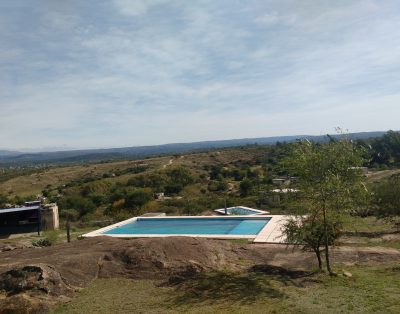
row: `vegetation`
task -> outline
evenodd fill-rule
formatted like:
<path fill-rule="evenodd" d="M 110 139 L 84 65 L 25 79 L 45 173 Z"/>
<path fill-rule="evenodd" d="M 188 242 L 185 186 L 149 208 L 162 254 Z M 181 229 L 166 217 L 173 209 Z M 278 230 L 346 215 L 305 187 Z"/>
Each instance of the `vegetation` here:
<path fill-rule="evenodd" d="M 400 216 L 400 175 L 395 175 L 386 180 L 379 183 L 375 184 L 373 191 L 374 199 L 373 197 L 373 202 L 377 216 L 387 218 L 392 218 Z"/>
<path fill-rule="evenodd" d="M 285 233 L 296 242 L 305 242 L 307 246 L 313 249 L 317 257 L 321 268 L 321 262 L 319 245 L 324 244 L 326 266 L 329 273 L 333 273 L 330 263 L 329 246 L 333 244 L 339 233 L 342 215 L 359 206 L 361 200 L 365 200 L 366 188 L 363 182 L 363 175 L 359 168 L 364 162 L 361 149 L 345 138 L 340 140 L 334 139 L 322 144 L 303 141 L 293 145 L 292 152 L 283 162 L 289 172 L 299 177 L 299 184 L 303 197 L 302 201 L 307 210 L 308 218 L 290 222 L 286 226 Z"/>
<path fill-rule="evenodd" d="M 397 266 L 385 265 L 380 267 L 372 266 L 345 267 L 354 275 L 351 279 L 341 276 L 329 278 L 321 274 L 311 275 L 301 278 L 293 278 L 282 275 L 272 275 L 261 273 L 234 273 L 228 272 L 207 274 L 191 280 L 185 288 L 180 287 L 176 288 L 156 285 L 152 281 L 121 279 L 99 279 L 92 283 L 70 302 L 57 308 L 54 313 L 108 313 L 112 312 L 127 313 L 263 313 L 399 313 L 400 305 L 398 298 L 400 291 L 400 273 Z"/>
<path fill-rule="evenodd" d="M 144 213 L 160 211 L 173 215 L 199 215 L 224 206 L 243 205 L 267 210 L 273 214 L 299 214 L 286 224 L 286 232 L 290 241 L 314 252 L 321 269 L 326 264 L 328 271 L 336 270 L 340 276 L 330 277 L 318 272 L 295 278 L 286 275 L 255 272 L 234 273 L 229 271 L 203 274 L 177 286 L 161 286 L 152 282 L 122 279 L 103 279 L 94 281 L 89 287 L 79 292 L 77 298 L 57 309 L 55 313 L 107 313 L 111 312 L 128 313 L 136 312 L 155 313 L 258 313 L 278 312 L 293 313 L 370 313 L 375 312 L 396 313 L 400 311 L 398 299 L 400 283 L 398 265 L 345 266 L 334 263 L 329 254 L 331 245 L 362 246 L 379 246 L 400 249 L 400 240 L 393 223 L 399 216 L 400 177 L 395 175 L 400 167 L 398 132 L 388 132 L 384 137 L 357 141 L 340 140 L 335 137 L 326 142 L 278 143 L 274 145 L 253 145 L 154 158 L 138 161 L 124 161 L 57 167 L 46 167 L 34 169 L 5 169 L 4 175 L 0 175 L 0 208 L 9 203 L 22 204 L 40 194 L 59 204 L 62 227 L 67 219 L 71 222 L 72 240 L 81 239 L 80 235 L 116 221 Z M 65 229 L 56 232 L 24 238 L 27 244 L 43 246 L 66 241 Z M 301 192 L 273 194 L 272 189 L 291 188 Z M 279 186 L 272 184 L 274 178 L 284 178 L 291 182 Z M 360 168 L 367 165 L 372 173 L 366 179 Z M 353 274 L 350 279 L 342 275 L 343 268 Z M 157 193 L 164 193 L 165 198 L 155 199 Z M 1 239 L 0 243 L 8 243 L 9 239 Z M 273 201 L 278 194 L 280 201 Z"/>

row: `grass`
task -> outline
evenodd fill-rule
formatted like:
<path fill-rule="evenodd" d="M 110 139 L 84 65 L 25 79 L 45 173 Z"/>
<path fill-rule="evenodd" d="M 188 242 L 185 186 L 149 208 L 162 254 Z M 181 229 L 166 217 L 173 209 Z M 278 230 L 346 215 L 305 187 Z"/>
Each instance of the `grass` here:
<path fill-rule="evenodd" d="M 384 220 L 378 219 L 372 216 L 366 217 L 351 216 L 344 222 L 344 232 L 359 233 L 361 232 L 366 233 L 383 232 L 388 231 L 394 229 L 394 224 Z"/>
<path fill-rule="evenodd" d="M 14 235 L 9 238 L 0 238 L 0 243 L 9 244 L 21 244 L 30 245 L 32 241 L 34 241 L 45 238 L 48 238 L 52 244 L 56 244 L 66 242 L 67 240 L 66 229 L 61 229 L 57 230 L 46 231 L 42 232 L 40 236 L 37 235 L 37 233 L 33 233 Z M 95 230 L 100 227 L 86 227 L 84 228 L 72 228 L 70 235 L 71 235 L 71 241 L 77 240 L 81 235 Z"/>
<path fill-rule="evenodd" d="M 400 313 L 400 307 L 400 267 L 386 265 L 378 267 L 356 266 L 345 268 L 354 275 L 350 279 L 342 276 L 330 277 L 324 274 L 319 274 L 297 278 L 259 273 L 238 273 L 222 272 L 201 275 L 188 281 L 178 288 L 157 286 L 152 281 L 144 280 L 114 279 L 102 279 L 96 280 L 78 294 L 72 301 L 57 308 L 53 313 L 168 313 L 302 313 Z M 337 271 L 341 270 L 341 265 L 336 265 Z"/>

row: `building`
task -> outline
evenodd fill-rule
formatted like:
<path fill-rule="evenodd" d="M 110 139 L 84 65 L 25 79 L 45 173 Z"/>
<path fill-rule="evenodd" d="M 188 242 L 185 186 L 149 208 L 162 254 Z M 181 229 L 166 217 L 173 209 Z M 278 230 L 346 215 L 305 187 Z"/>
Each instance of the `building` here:
<path fill-rule="evenodd" d="M 275 189 L 271 190 L 268 194 L 266 198 L 266 203 L 273 206 L 277 206 L 280 205 L 282 199 L 283 199 L 287 198 L 289 194 L 293 194 L 301 192 L 297 189 L 291 188 L 281 188 L 279 189 Z"/>
<path fill-rule="evenodd" d="M 24 207 L 0 209 L 0 235 L 6 235 L 24 233 L 39 232 L 46 230 L 54 230 L 59 228 L 59 223 L 58 206 L 55 204 L 48 204 L 44 205 L 39 201 L 33 201 L 31 202 L 26 202 Z"/>

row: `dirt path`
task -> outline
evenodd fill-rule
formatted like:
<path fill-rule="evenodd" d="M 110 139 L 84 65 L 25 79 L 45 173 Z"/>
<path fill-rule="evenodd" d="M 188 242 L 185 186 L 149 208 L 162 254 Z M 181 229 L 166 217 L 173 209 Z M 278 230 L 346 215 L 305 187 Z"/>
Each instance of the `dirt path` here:
<path fill-rule="evenodd" d="M 163 165 L 163 169 L 164 169 L 168 166 L 172 165 L 173 163 L 173 159 L 170 159 L 167 164 L 165 164 Z"/>

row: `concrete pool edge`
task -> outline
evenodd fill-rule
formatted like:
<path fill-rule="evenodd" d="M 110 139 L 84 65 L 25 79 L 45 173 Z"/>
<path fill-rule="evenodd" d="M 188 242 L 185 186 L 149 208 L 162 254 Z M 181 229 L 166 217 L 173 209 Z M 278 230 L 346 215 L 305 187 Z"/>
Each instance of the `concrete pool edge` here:
<path fill-rule="evenodd" d="M 278 215 L 258 215 L 249 217 L 249 215 L 233 216 L 224 217 L 218 216 L 168 216 L 146 217 L 134 217 L 111 225 L 88 233 L 83 235 L 83 237 L 90 237 L 105 236 L 119 238 L 141 238 L 182 236 L 185 237 L 196 237 L 218 239 L 253 239 L 253 243 L 286 243 L 281 230 L 282 223 L 290 216 Z M 186 219 L 190 219 L 194 218 L 199 219 L 226 219 L 239 218 L 253 219 L 268 218 L 269 220 L 267 224 L 255 235 L 220 235 L 222 234 L 215 235 L 193 234 L 103 234 L 106 232 L 117 227 L 136 221 L 138 218 L 143 219 L 169 219 L 173 218 Z"/>

